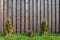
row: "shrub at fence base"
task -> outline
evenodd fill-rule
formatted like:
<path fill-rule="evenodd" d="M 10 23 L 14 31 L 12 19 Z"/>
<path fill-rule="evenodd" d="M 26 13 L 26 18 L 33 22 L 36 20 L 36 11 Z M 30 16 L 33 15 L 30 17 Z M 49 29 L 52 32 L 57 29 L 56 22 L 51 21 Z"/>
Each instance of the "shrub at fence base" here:
<path fill-rule="evenodd" d="M 4 27 L 4 32 L 6 35 L 7 36 L 11 36 L 11 34 L 13 31 L 13 29 L 10 21 L 8 17 L 7 19 Z"/>
<path fill-rule="evenodd" d="M 46 22 L 45 19 L 44 19 L 41 24 L 40 29 L 40 35 L 47 35 L 48 33 L 48 27 Z"/>
<path fill-rule="evenodd" d="M 31 36 L 32 38 L 33 34 L 32 30 L 28 30 L 28 31 L 27 33 L 30 38 Z"/>

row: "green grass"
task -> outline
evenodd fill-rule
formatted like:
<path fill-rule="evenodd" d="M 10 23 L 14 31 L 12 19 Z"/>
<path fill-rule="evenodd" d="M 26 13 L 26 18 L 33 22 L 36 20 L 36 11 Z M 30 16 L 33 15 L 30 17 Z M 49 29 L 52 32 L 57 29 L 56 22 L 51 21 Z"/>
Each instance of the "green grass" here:
<path fill-rule="evenodd" d="M 45 36 L 39 36 L 38 34 L 34 34 L 33 37 L 30 37 L 25 34 L 21 34 L 17 33 L 19 34 L 12 34 L 12 36 L 10 37 L 6 37 L 2 34 L 0 34 L 0 40 L 60 40 L 60 34 L 49 34 Z"/>

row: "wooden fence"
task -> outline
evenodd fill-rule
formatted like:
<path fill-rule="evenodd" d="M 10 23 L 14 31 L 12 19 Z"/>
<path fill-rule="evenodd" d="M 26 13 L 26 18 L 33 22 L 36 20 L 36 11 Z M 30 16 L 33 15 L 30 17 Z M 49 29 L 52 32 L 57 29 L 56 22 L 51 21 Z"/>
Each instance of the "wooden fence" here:
<path fill-rule="evenodd" d="M 32 32 L 36 32 L 39 33 L 40 31 L 40 25 L 43 19 L 46 18 L 46 21 L 49 27 L 48 26 L 49 32 L 50 33 L 58 33 L 59 31 L 59 0 L 0 0 L 0 32 L 3 32 L 3 27 L 5 23 L 7 17 L 9 16 L 10 17 L 13 28 L 13 31 L 17 33 L 22 32 L 26 32 L 29 30 L 27 29 L 31 29 L 34 31 Z"/>

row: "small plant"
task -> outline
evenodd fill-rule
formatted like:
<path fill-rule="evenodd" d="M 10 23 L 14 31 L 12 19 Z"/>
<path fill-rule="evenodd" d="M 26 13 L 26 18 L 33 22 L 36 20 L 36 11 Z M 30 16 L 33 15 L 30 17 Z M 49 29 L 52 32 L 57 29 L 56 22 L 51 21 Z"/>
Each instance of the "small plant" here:
<path fill-rule="evenodd" d="M 30 38 L 31 36 L 32 38 L 33 34 L 32 30 L 28 30 L 28 31 L 27 33 Z"/>
<path fill-rule="evenodd" d="M 4 32 L 6 35 L 7 36 L 11 36 L 11 34 L 13 31 L 13 29 L 9 18 L 7 18 L 4 28 Z"/>
<path fill-rule="evenodd" d="M 40 34 L 42 35 L 46 35 L 48 32 L 48 27 L 46 22 L 45 19 L 44 19 L 41 24 L 40 29 Z"/>

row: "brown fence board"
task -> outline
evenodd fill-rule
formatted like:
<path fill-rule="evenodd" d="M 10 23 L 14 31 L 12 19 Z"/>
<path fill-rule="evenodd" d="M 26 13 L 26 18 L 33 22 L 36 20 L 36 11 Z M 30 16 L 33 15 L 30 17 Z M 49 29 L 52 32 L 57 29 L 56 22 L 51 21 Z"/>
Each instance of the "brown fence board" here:
<path fill-rule="evenodd" d="M 26 33 L 28 30 L 28 0 L 26 0 Z"/>
<path fill-rule="evenodd" d="M 20 16 L 21 18 L 20 13 L 20 0 L 17 0 L 17 20 L 16 18 L 17 22 L 16 25 L 17 23 L 17 31 L 19 34 L 20 30 Z"/>
<path fill-rule="evenodd" d="M 22 32 L 24 32 L 24 0 L 22 0 Z"/>
<path fill-rule="evenodd" d="M 45 0 L 45 17 L 47 24 L 48 22 L 47 17 L 48 19 L 47 14 L 48 16 L 47 9 L 47 5 L 48 7 L 47 2 L 47 0 Z"/>
<path fill-rule="evenodd" d="M 55 33 L 55 0 L 52 0 L 52 32 Z"/>
<path fill-rule="evenodd" d="M 13 0 L 13 31 L 16 32 L 16 0 Z"/>
<path fill-rule="evenodd" d="M 51 0 L 49 0 L 49 30 L 50 34 L 52 29 L 51 28 Z"/>
<path fill-rule="evenodd" d="M 1 6 L 0 10 L 1 8 L 0 15 L 0 30 L 1 28 L 0 32 L 3 32 L 3 0 L 0 1 L 1 2 Z"/>
<path fill-rule="evenodd" d="M 30 28 L 32 31 L 32 0 L 30 0 Z"/>
<path fill-rule="evenodd" d="M 56 33 L 60 32 L 59 31 L 59 24 L 60 26 L 59 21 L 59 0 L 56 0 Z"/>
<path fill-rule="evenodd" d="M 40 31 L 40 0 L 38 0 L 38 5 L 37 3 L 38 7 L 38 21 L 37 19 L 38 23 L 37 26 L 38 24 L 38 34 Z"/>
<path fill-rule="evenodd" d="M 34 0 L 34 32 L 36 32 L 36 0 Z"/>
<path fill-rule="evenodd" d="M 41 23 L 43 21 L 44 17 L 44 5 L 43 7 L 44 3 L 43 5 L 43 0 L 41 0 Z"/>
<path fill-rule="evenodd" d="M 3 10 L 3 26 L 4 28 L 7 16 L 7 0 L 2 1 L 4 2 L 3 5 L 4 3 L 3 7 L 4 5 Z"/>

